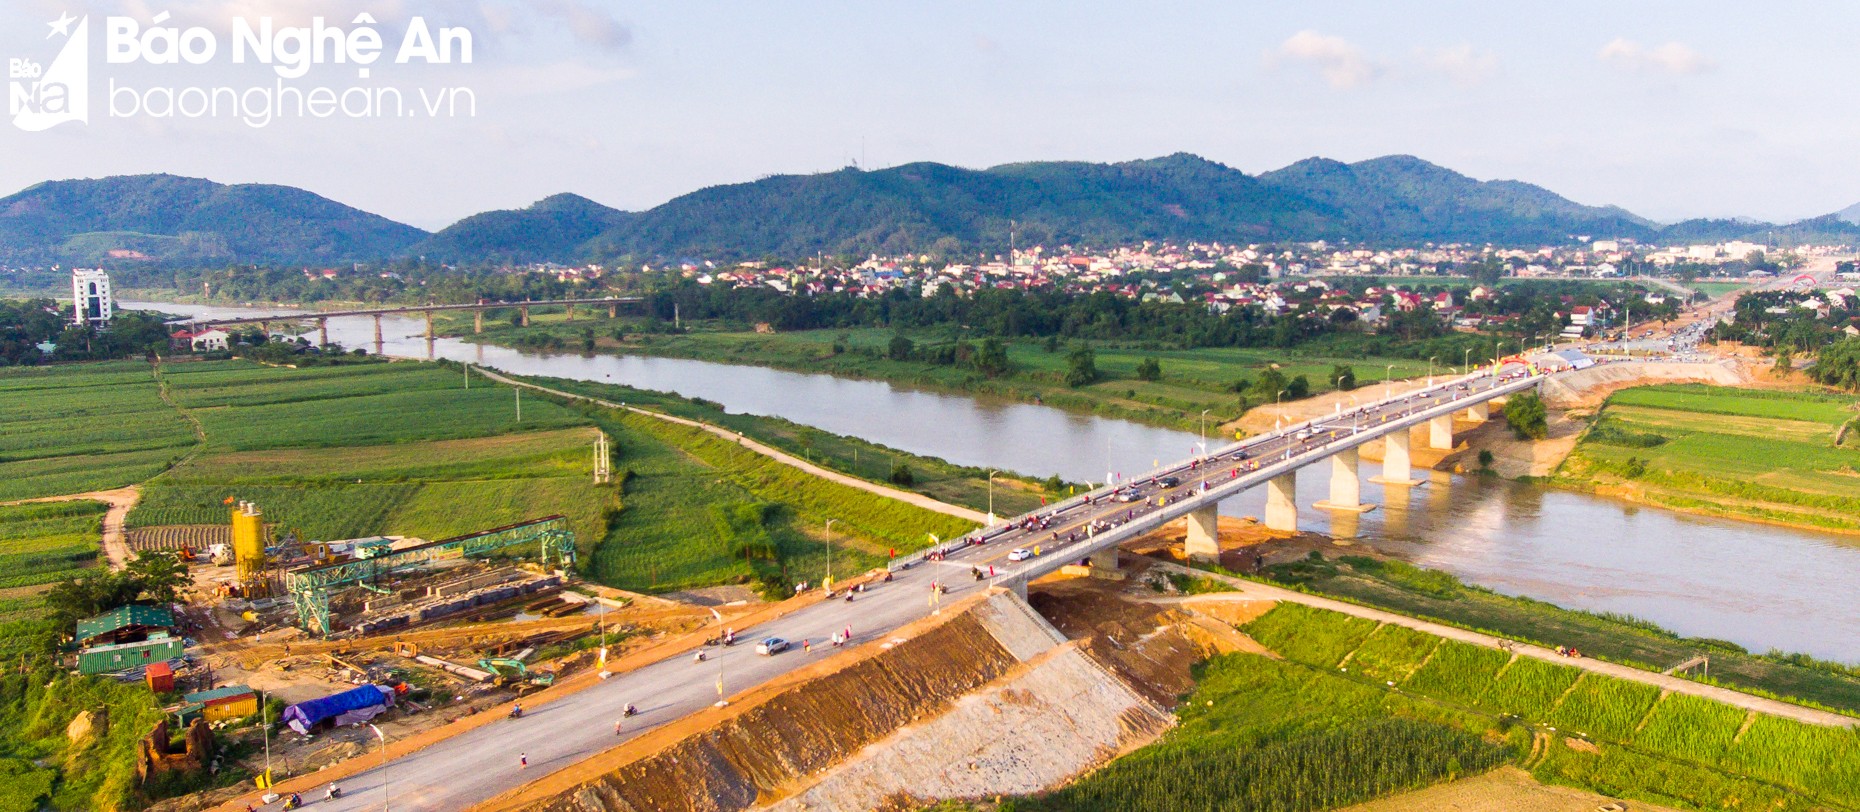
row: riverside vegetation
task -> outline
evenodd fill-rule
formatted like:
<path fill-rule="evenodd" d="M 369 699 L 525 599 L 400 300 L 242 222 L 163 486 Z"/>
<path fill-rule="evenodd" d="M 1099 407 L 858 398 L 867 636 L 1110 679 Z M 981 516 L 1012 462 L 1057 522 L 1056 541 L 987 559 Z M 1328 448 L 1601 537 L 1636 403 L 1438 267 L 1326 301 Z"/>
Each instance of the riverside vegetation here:
<path fill-rule="evenodd" d="M 1627 389 L 1613 395 L 1600 410 L 1554 478 L 1556 483 L 1680 510 L 1826 530 L 1860 532 L 1860 435 L 1854 397 L 1824 393 L 1738 389 L 1700 385 L 1664 385 Z"/>

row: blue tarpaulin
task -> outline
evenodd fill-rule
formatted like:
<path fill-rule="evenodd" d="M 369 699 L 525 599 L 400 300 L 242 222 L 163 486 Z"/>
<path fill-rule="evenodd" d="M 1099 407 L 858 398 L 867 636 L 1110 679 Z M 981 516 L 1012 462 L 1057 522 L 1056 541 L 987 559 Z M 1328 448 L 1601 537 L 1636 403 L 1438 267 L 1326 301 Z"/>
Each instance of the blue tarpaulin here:
<path fill-rule="evenodd" d="M 393 693 L 392 689 L 368 684 L 343 692 L 300 703 L 287 707 L 281 716 L 281 720 L 299 732 L 303 732 L 323 721 L 355 711 L 391 704 Z"/>

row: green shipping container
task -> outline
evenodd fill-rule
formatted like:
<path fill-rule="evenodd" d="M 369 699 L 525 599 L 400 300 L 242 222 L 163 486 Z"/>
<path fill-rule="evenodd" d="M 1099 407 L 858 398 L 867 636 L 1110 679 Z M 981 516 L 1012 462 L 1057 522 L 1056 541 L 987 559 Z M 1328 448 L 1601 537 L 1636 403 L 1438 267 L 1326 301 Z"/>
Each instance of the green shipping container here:
<path fill-rule="evenodd" d="M 139 642 L 98 646 L 82 650 L 78 655 L 78 668 L 82 674 L 100 674 L 116 672 L 182 656 L 184 649 L 183 638 L 159 634 Z"/>

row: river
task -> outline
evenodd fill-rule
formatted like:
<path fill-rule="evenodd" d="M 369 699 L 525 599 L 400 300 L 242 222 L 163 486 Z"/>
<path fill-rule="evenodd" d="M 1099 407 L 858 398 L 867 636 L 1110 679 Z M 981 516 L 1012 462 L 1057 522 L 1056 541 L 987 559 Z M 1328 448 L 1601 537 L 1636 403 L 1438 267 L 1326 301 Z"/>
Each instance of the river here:
<path fill-rule="evenodd" d="M 1572 608 L 1634 615 L 1686 635 L 1727 639 L 1757 651 L 1774 648 L 1860 664 L 1860 616 L 1847 601 L 1860 592 L 1860 538 L 1700 517 L 1528 484 L 1436 473 L 1427 485 L 1387 493 L 1364 477 L 1363 498 L 1382 507 L 1359 517 L 1301 507 L 1301 529 L 1347 537 L 1504 593 L 1529 596 Z M 426 342 L 421 318 L 383 319 L 386 354 L 466 361 L 511 373 L 614 383 L 705 398 L 736 412 L 770 415 L 961 464 L 1102 483 L 1108 472 L 1132 474 L 1189 454 L 1197 435 L 1003 400 L 926 392 L 886 383 L 679 359 L 522 351 L 446 338 Z M 119 306 L 191 316 L 250 316 L 290 311 L 124 302 Z M 331 319 L 330 339 L 347 347 L 372 348 L 373 324 L 368 318 Z M 1297 484 L 1302 507 L 1327 496 L 1325 468 L 1314 465 Z M 1264 492 L 1252 492 L 1222 504 L 1229 515 L 1261 515 Z"/>

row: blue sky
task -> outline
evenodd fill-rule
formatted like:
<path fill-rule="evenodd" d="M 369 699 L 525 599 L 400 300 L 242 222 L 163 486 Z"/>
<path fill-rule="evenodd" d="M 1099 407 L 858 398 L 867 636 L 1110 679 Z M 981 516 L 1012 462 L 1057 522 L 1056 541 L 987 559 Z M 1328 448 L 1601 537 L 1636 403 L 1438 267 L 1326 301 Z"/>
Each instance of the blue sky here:
<path fill-rule="evenodd" d="M 393 42 L 410 15 L 472 29 L 477 47 L 473 65 L 381 66 L 372 81 L 407 88 L 471 87 L 477 116 L 435 120 L 280 120 L 258 130 L 232 119 L 103 118 L 29 134 L 0 123 L 0 194 L 49 178 L 156 172 L 295 185 L 426 228 L 568 190 L 619 208 L 639 209 L 706 185 L 860 164 L 874 169 L 922 159 L 971 166 L 1044 159 L 1127 160 L 1187 150 L 1255 174 L 1313 155 L 1352 160 L 1409 152 L 1475 177 L 1528 180 L 1587 204 L 1615 203 L 1654 219 L 1740 215 L 1783 220 L 1823 214 L 1860 201 L 1860 58 L 1851 42 L 1860 28 L 1860 6 L 1828 3 L 1478 3 L 704 2 L 617 3 L 598 0 L 13 0 L 0 9 L 0 57 L 52 58 L 46 23 L 65 12 L 92 17 L 92 51 L 102 53 L 102 16 L 172 12 L 175 20 L 214 28 L 228 51 L 230 19 L 272 14 L 283 24 L 371 11 Z M 268 67 L 229 64 L 224 54 L 209 66 L 109 66 L 109 76 L 126 85 L 270 86 Z M 323 66 L 304 80 L 341 88 L 359 80 L 348 66 Z"/>

